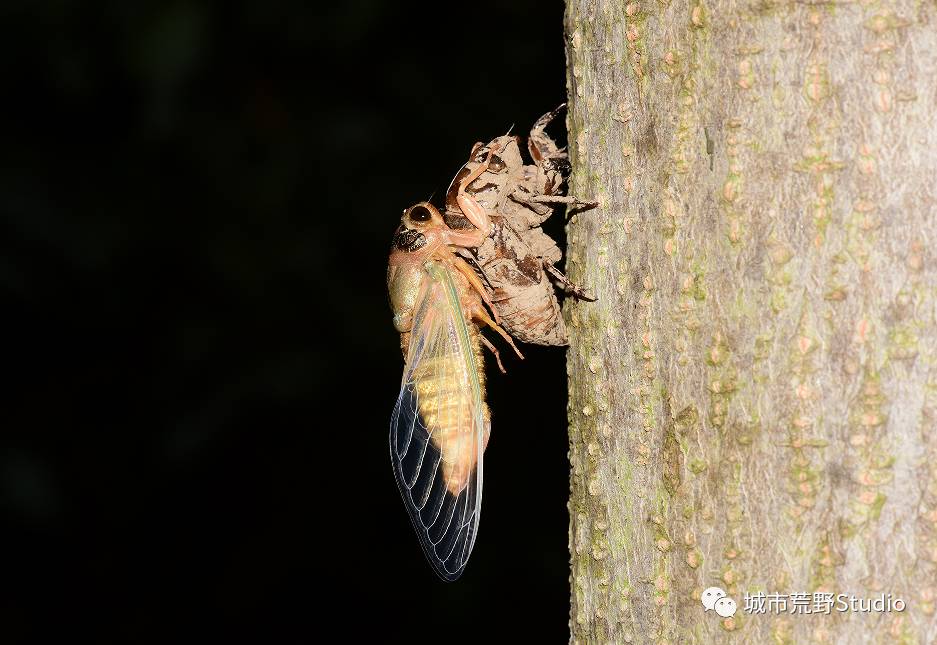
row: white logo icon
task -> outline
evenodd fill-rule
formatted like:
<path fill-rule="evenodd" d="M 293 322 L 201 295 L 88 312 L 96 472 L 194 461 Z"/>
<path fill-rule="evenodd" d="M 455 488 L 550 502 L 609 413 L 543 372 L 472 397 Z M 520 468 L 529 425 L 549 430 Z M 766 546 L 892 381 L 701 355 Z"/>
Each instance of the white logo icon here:
<path fill-rule="evenodd" d="M 716 601 L 714 608 L 715 612 L 721 617 L 726 618 L 733 617 L 737 610 L 737 604 L 731 597 L 723 597 Z"/>
<path fill-rule="evenodd" d="M 726 597 L 726 592 L 722 589 L 718 587 L 710 587 L 704 591 L 701 597 L 701 601 L 706 611 L 713 610 L 716 603 L 719 599 Z"/>
<path fill-rule="evenodd" d="M 720 617 L 727 618 L 734 616 L 737 610 L 737 604 L 735 600 L 727 596 L 726 592 L 722 589 L 718 587 L 709 587 L 701 594 L 701 601 L 706 611 L 714 610 Z"/>

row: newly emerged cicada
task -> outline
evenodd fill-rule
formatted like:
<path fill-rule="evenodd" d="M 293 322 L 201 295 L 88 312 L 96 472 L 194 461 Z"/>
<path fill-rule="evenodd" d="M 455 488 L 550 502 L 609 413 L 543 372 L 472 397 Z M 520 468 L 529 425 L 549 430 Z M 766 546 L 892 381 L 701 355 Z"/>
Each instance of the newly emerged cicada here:
<path fill-rule="evenodd" d="M 461 576 L 477 536 L 483 489 L 483 456 L 490 432 L 490 415 L 485 399 L 485 378 L 481 345 L 488 347 L 497 356 L 497 350 L 480 334 L 479 325 L 488 325 L 505 338 L 522 359 L 510 337 L 497 325 L 498 313 L 492 308 L 495 320 L 485 310 L 492 304 L 477 274 L 455 251 L 480 246 L 492 229 L 486 211 L 463 189 L 488 168 L 493 152 L 459 183 L 456 200 L 462 212 L 475 228 L 454 231 L 446 225 L 440 212 L 431 204 L 423 201 L 407 209 L 395 234 L 389 260 L 387 280 L 395 327 L 400 332 L 405 364 L 399 395 L 390 421 L 390 453 L 397 484 L 427 559 L 441 578 L 450 582 Z"/>

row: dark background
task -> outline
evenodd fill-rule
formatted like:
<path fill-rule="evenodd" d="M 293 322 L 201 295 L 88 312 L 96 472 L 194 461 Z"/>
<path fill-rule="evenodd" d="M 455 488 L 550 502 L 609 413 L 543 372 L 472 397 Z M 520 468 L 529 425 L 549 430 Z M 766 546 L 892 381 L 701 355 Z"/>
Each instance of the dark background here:
<path fill-rule="evenodd" d="M 3 214 L 0 274 L 6 312 L 4 361 L 10 381 L 3 410 L 0 488 L 5 546 L 0 571 L 0 631 L 3 642 L 147 643 L 180 641 L 310 643 L 331 639 L 452 643 L 517 638 L 561 643 L 568 638 L 566 414 L 564 352 L 526 345 L 523 364 L 503 349 L 508 375 L 489 369 L 493 433 L 486 457 L 484 517 L 472 560 L 459 583 L 440 583 L 426 564 L 397 492 L 387 453 L 387 429 L 403 366 L 383 284 L 390 239 L 405 206 L 444 190 L 476 140 L 489 140 L 513 125 L 524 135 L 537 117 L 566 99 L 562 3 L 537 1 L 453 3 L 345 2 L 323 11 L 310 2 L 5 2 L 0 10 L 4 113 L 0 144 L 0 204 Z M 549 232 L 563 236 L 559 214 Z"/>

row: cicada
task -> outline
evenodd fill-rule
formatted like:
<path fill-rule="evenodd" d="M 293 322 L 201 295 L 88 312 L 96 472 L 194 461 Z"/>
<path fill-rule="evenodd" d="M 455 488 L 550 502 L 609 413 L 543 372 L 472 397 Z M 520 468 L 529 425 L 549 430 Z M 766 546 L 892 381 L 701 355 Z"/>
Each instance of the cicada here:
<path fill-rule="evenodd" d="M 491 161 L 491 154 L 459 184 L 455 197 L 458 208 L 474 227 L 456 232 L 446 225 L 440 212 L 429 202 L 420 202 L 405 210 L 393 240 L 388 266 L 387 282 L 395 326 L 400 335 L 405 364 L 399 395 L 390 421 L 390 453 L 397 484 L 425 554 L 438 575 L 449 582 L 460 577 L 472 551 L 478 532 L 483 486 L 483 456 L 490 434 L 490 413 L 485 400 L 485 377 L 482 344 L 498 356 L 496 348 L 479 332 L 479 326 L 489 326 L 507 340 L 521 358 L 509 335 L 497 324 L 498 314 L 492 309 L 494 320 L 487 312 L 493 306 L 480 279 L 456 251 L 480 246 L 492 229 L 486 211 L 463 188 L 486 170 Z"/>
<path fill-rule="evenodd" d="M 524 164 L 519 136 L 503 135 L 484 145 L 477 143 L 472 150 L 469 160 L 456 175 L 447 192 L 444 218 L 448 226 L 461 231 L 473 225 L 463 214 L 458 204 L 459 194 L 469 193 L 490 215 L 491 229 L 487 238 L 480 246 L 459 251 L 466 259 L 473 260 L 478 272 L 490 289 L 496 310 L 502 318 L 505 329 L 516 338 L 525 342 L 544 345 L 568 345 L 567 333 L 553 285 L 576 297 L 591 300 L 583 289 L 571 283 L 554 265 L 563 257 L 559 247 L 540 227 L 559 203 L 578 208 L 592 208 L 597 203 L 562 194 L 569 167 L 568 156 L 545 132 L 545 128 L 565 106 L 561 106 L 539 118 L 532 128 L 527 145 L 533 164 Z M 467 185 L 463 185 L 468 176 L 476 177 Z M 482 164 L 486 167 L 483 173 L 477 173 Z"/>

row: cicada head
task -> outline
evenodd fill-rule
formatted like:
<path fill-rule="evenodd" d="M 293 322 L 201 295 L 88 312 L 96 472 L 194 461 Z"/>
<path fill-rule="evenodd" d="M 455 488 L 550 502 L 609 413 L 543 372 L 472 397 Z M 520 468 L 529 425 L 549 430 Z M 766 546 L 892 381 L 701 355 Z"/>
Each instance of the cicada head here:
<path fill-rule="evenodd" d="M 392 251 L 401 251 L 407 253 L 413 253 L 426 247 L 428 242 L 433 242 L 440 230 L 447 228 L 442 216 L 436 207 L 428 202 L 420 202 L 404 210 L 400 225 L 395 233 L 392 244 Z"/>

